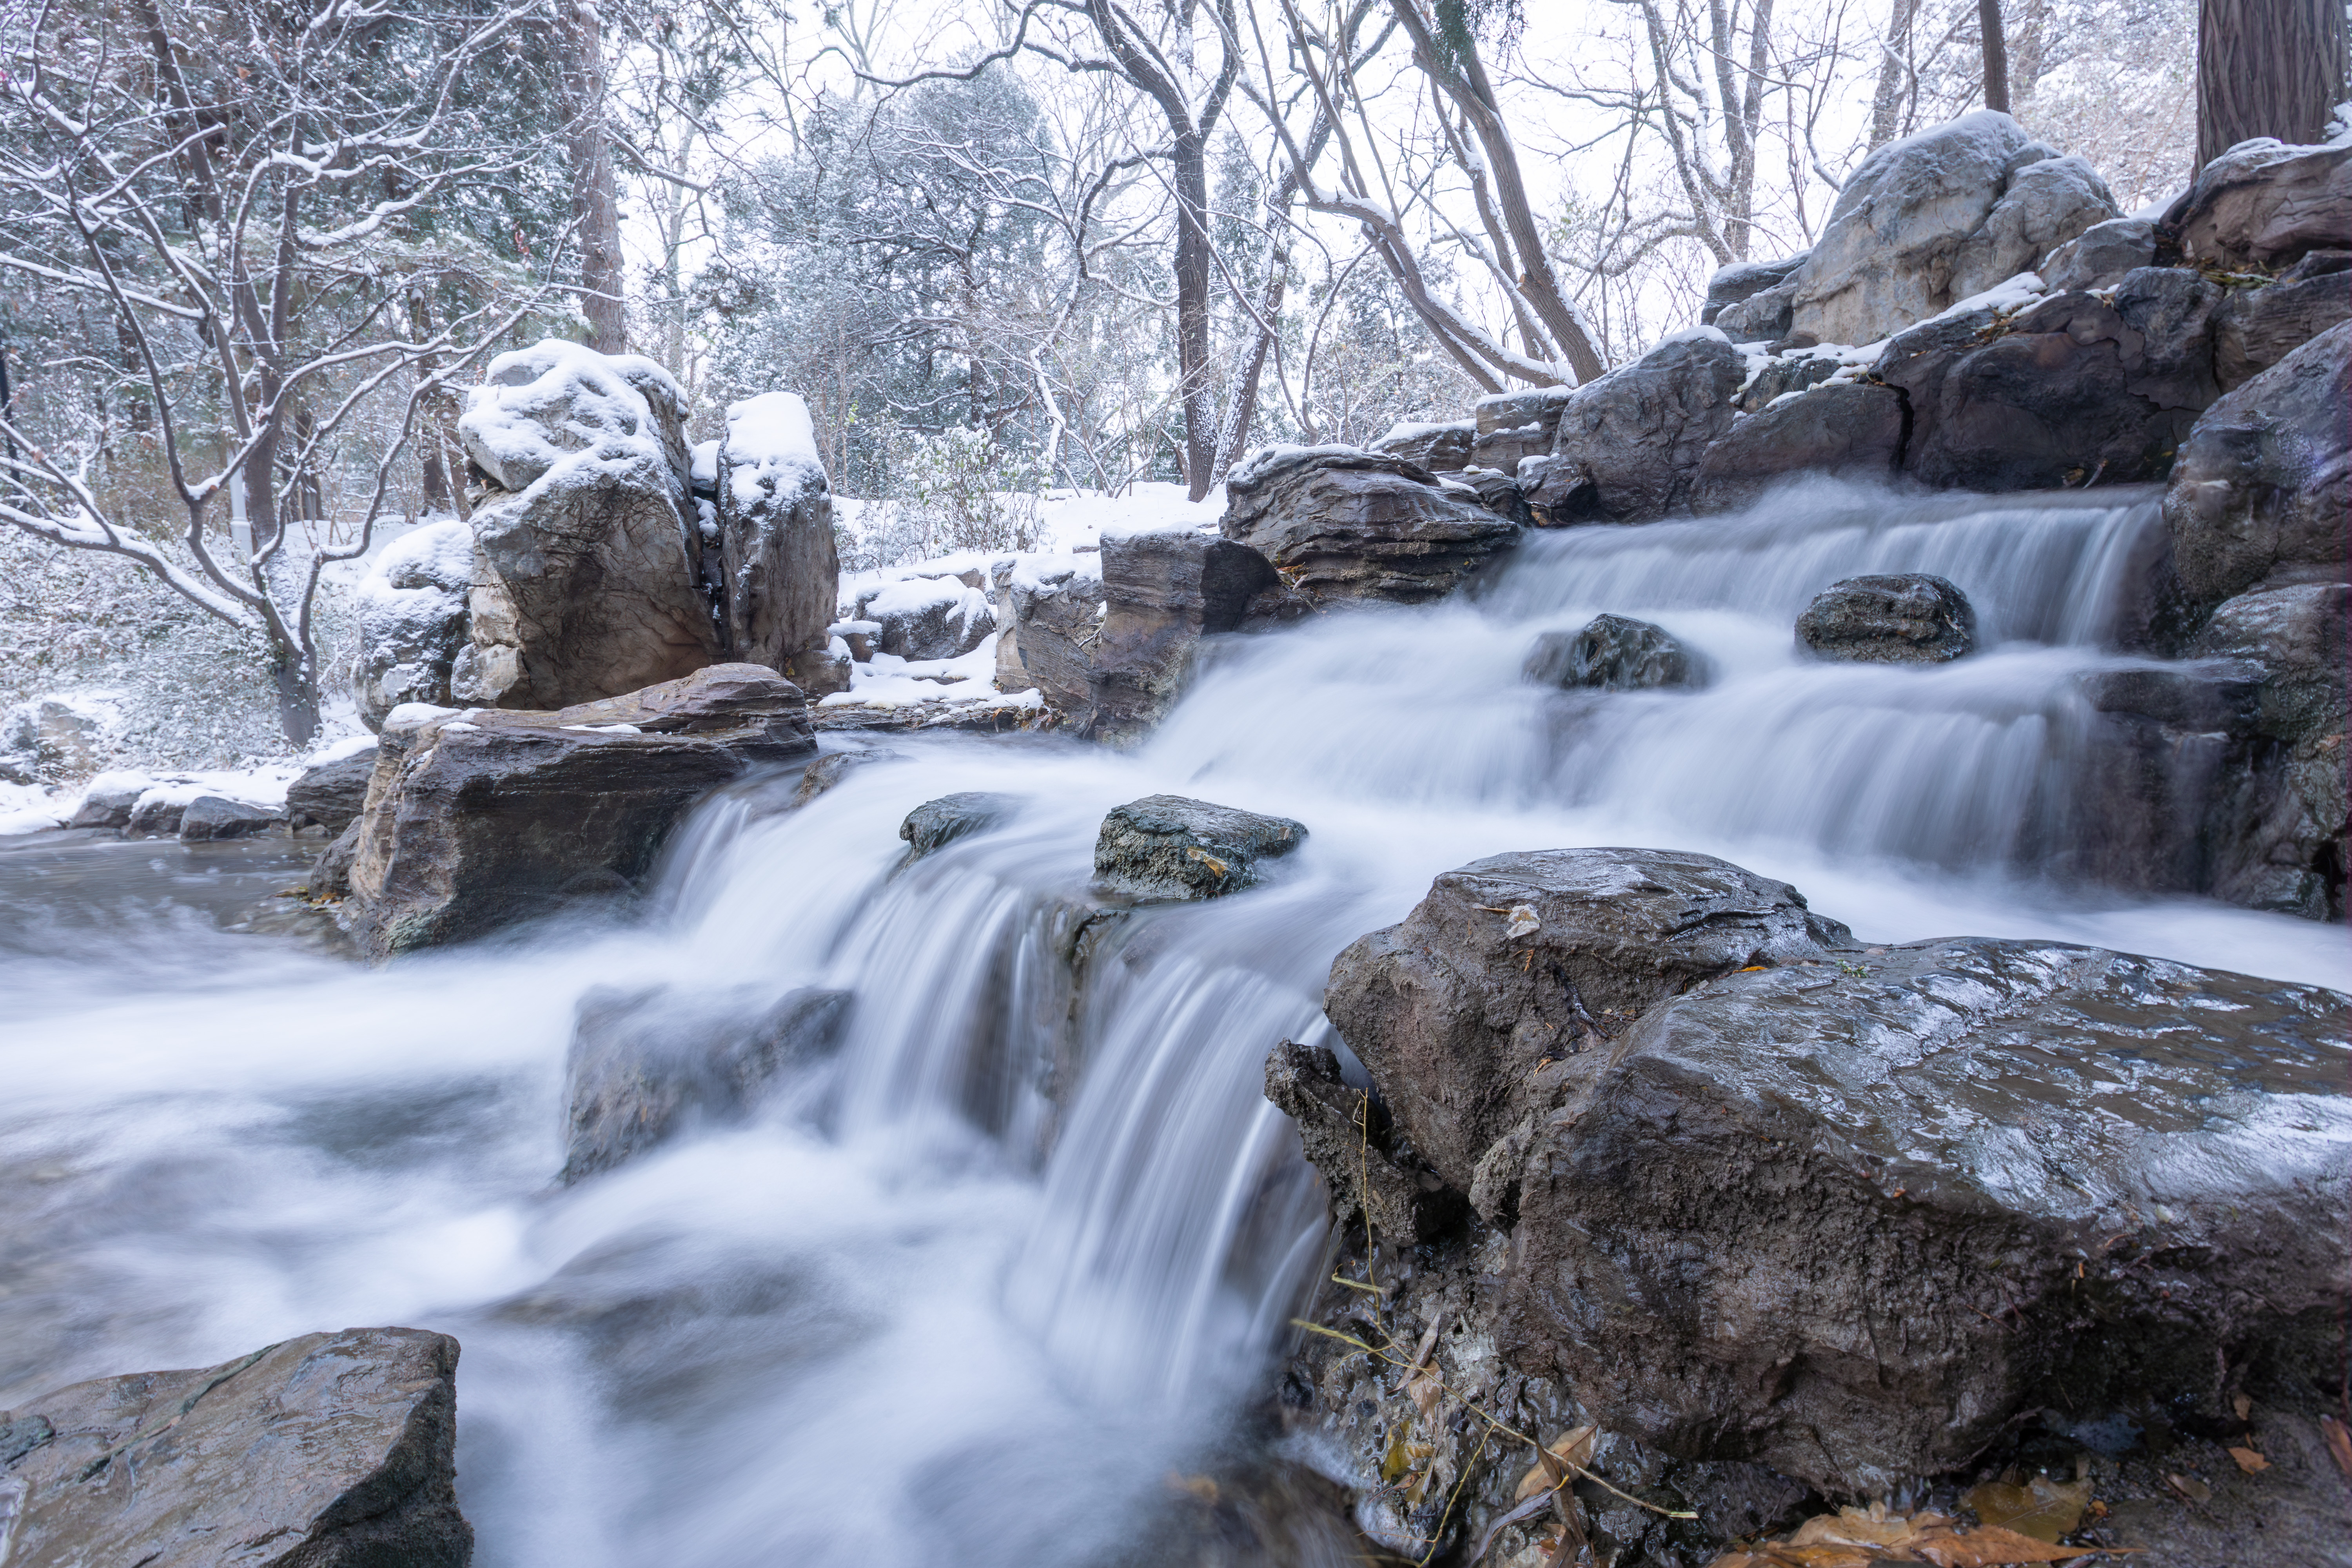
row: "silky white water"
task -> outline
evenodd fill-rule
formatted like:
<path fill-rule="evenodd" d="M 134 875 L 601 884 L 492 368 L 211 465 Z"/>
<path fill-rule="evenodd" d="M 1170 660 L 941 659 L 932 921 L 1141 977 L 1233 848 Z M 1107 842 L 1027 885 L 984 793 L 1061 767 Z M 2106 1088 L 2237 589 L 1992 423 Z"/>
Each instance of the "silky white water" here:
<path fill-rule="evenodd" d="M 1335 614 L 1278 635 L 1224 640 L 1159 734 L 1128 757 L 1048 738 L 908 740 L 797 813 L 751 784 L 701 807 L 633 923 L 571 924 L 368 972 L 216 928 L 207 913 L 287 880 L 278 866 L 137 844 L 0 852 L 0 1407 L 79 1377 L 216 1362 L 300 1331 L 388 1322 L 442 1329 L 461 1339 L 459 1490 L 485 1564 L 1083 1564 L 1128 1554 L 1182 1472 L 1221 1446 L 1322 1252 L 1320 1195 L 1261 1088 L 1267 1048 L 1319 1031 L 1319 984 L 1339 948 L 1409 910 L 1435 872 L 1501 850 L 1602 843 L 1701 849 L 1788 880 L 1866 939 L 2039 934 L 2337 986 L 2352 978 L 2341 930 L 2187 899 L 2131 900 L 2065 879 L 2070 769 L 2094 731 L 2075 681 L 2102 663 L 2133 552 L 2157 521 L 2148 498 L 1929 501 L 1822 489 L 1735 519 L 1538 535 L 1476 595 L 1433 608 Z M 838 1054 L 794 1074 L 751 1126 L 709 1130 L 562 1190 L 562 1059 L 583 991 L 667 984 L 691 994 L 823 984 L 855 994 Z M 1311 836 L 1267 888 L 1207 905 L 1139 912 L 1097 950 L 1074 1024 L 1055 984 L 1056 912 L 1083 890 L 1102 813 L 1159 791 L 1297 817 Z M 1863 571 L 1916 569 L 1951 576 L 1976 603 L 1985 651 L 1940 669 L 1814 665 L 1794 654 L 1789 626 L 1821 586 Z M 1712 666 L 1702 691 L 1570 697 L 1524 685 L 1517 671 L 1534 637 L 1606 609 L 1663 623 Z M 898 822 L 924 799 L 976 788 L 1021 797 L 1011 818 L 898 874 Z"/>

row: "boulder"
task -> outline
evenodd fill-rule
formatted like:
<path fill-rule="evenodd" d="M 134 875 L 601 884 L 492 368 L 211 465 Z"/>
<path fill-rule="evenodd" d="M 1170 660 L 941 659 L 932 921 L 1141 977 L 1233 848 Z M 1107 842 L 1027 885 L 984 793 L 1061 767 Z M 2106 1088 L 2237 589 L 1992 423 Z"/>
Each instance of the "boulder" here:
<path fill-rule="evenodd" d="M 2131 271 L 2156 264 L 2158 246 L 2154 223 L 2145 218 L 2119 217 L 2093 225 L 2073 239 L 2056 247 L 2038 270 L 2048 289 L 2059 293 L 2112 288 Z"/>
<path fill-rule="evenodd" d="M 1526 501 L 1524 492 L 1517 479 L 1511 475 L 1492 468 L 1473 468 L 1463 470 L 1461 480 L 1471 488 L 1481 505 L 1509 521 L 1523 526 L 1542 526 Z"/>
<path fill-rule="evenodd" d="M 116 716 L 112 701 L 101 696 L 42 697 L 16 704 L 0 714 L 0 755 L 14 759 L 21 782 L 83 775 L 94 771 L 106 736 Z"/>
<path fill-rule="evenodd" d="M 1573 388 L 1562 385 L 1490 395 L 1474 403 L 1475 433 L 1469 463 L 1515 475 L 1523 458 L 1548 454 L 1552 448 L 1559 411 Z"/>
<path fill-rule="evenodd" d="M 1808 252 L 1770 262 L 1739 261 L 1722 266 L 1712 276 L 1702 305 L 1700 325 L 1718 324 L 1718 319 L 1725 310 L 1783 283 L 1807 260 Z"/>
<path fill-rule="evenodd" d="M 1083 731 L 1090 738 L 1125 744 L 1146 733 L 1172 705 L 1190 675 L 1201 637 L 1238 629 L 1260 595 L 1281 584 L 1280 576 L 1264 555 L 1251 546 L 1187 527 L 1104 535 L 1100 555 L 1106 608 L 1092 650 L 1093 667 L 1088 676 L 1090 716 Z"/>
<path fill-rule="evenodd" d="M 2004 320 L 1993 311 L 1968 312 L 1900 334 L 1889 343 L 1872 374 L 1904 395 L 1912 422 L 1902 465 L 1906 475 L 1932 487 L 2001 491 L 2161 479 L 2198 416 L 2218 395 L 2211 370 L 2213 318 L 2223 298 L 2221 289 L 2188 269 L 2150 268 L 2128 274 L 2109 300 L 2085 291 L 2048 297 Z"/>
<path fill-rule="evenodd" d="M 376 745 L 373 743 L 311 766 L 289 785 L 286 796 L 286 817 L 289 826 L 296 829 L 313 825 L 325 826 L 331 836 L 339 834 L 362 813 L 375 763 Z"/>
<path fill-rule="evenodd" d="M 1673 851 L 1603 848 L 1505 854 L 1442 875 L 1405 921 L 1359 939 L 1334 961 L 1324 999 L 1326 1015 L 1370 1076 L 1398 1131 L 1450 1187 L 1472 1196 L 1491 1221 L 1506 1224 L 1513 1195 L 1479 1175 L 1492 1151 L 1514 1139 L 1522 1152 L 1535 1116 L 1608 1057 L 1608 1045 L 1654 1004 L 1706 980 L 1748 966 L 1794 964 L 1853 946 L 1844 927 L 1811 914 L 1795 889 L 1706 856 Z"/>
<path fill-rule="evenodd" d="M 303 1335 L 211 1368 L 136 1373 L 71 1384 L 0 1415 L 0 1488 L 13 1494 L 8 1542 L 11 1568 L 110 1564 L 148 1568 L 210 1568 L 228 1562 L 255 1568 L 462 1568 L 471 1560 L 472 1531 L 459 1511 L 454 1491 L 456 1340 L 404 1327 Z"/>
<path fill-rule="evenodd" d="M 1591 688 L 1614 691 L 1695 685 L 1696 660 L 1670 633 L 1651 623 L 1604 613 L 1576 632 L 1542 633 L 1524 666 L 1528 680 L 1565 689 Z"/>
<path fill-rule="evenodd" d="M 1885 663 L 1940 663 L 1963 657 L 1974 648 L 1975 621 L 1971 605 L 1962 592 L 1947 579 L 1927 574 L 1868 574 L 1841 581 L 1817 595 L 1797 619 L 1796 633 L 1800 645 L 1815 657 L 1834 660 Z"/>
<path fill-rule="evenodd" d="M 1791 331 L 1817 342 L 1866 345 L 1935 315 L 1974 290 L 1955 289 L 1958 278 L 1979 279 L 2035 232 L 2038 247 L 2020 264 L 1987 279 L 1980 287 L 2000 282 L 2093 223 L 2117 216 L 2111 203 L 2102 211 L 2069 179 L 2036 184 L 2002 208 L 2021 171 L 2057 156 L 2004 113 L 1981 110 L 1882 146 L 1869 155 L 1846 182 L 1806 263 L 1792 276 Z M 2079 212 L 2084 221 L 2069 233 L 2056 219 L 2060 209 Z"/>
<path fill-rule="evenodd" d="M 1048 706 L 1082 728 L 1090 710 L 1097 641 L 1103 629 L 1107 609 L 1102 555 L 1097 552 L 1065 556 L 1018 556 L 998 564 L 997 605 L 1000 626 L 998 689 L 1012 692 L 1035 689 Z"/>
<path fill-rule="evenodd" d="M 1343 448 L 1272 447 L 1255 454 L 1227 476 L 1228 506 L 1220 528 L 1225 538 L 1254 549 L 1313 601 L 1374 599 L 1410 604 L 1443 597 L 1471 571 L 1517 538 L 1517 527 L 1469 497 L 1439 482 L 1430 471 L 1396 458 Z"/>
<path fill-rule="evenodd" d="M 1457 472 L 1470 464 L 1474 441 L 1479 431 L 1475 419 L 1445 423 L 1400 422 L 1368 449 L 1376 453 L 1394 457 L 1433 472 Z"/>
<path fill-rule="evenodd" d="M 1747 358 L 1717 330 L 1709 326 L 1674 335 L 1635 363 L 1575 389 L 1561 410 L 1553 454 L 1520 474 L 1529 506 L 1554 525 L 1584 521 L 1643 522 L 1688 508 L 1706 447 L 1730 430 L 1736 416 L 1732 401 L 1747 374 Z"/>
<path fill-rule="evenodd" d="M 1734 973 L 1660 1003 L 1604 1051 L 1530 1138 L 1519 1185 L 1517 1259 L 1499 1333 L 1505 1357 L 1521 1371 L 1562 1376 L 1602 1425 L 1684 1458 L 1757 1460 L 1835 1494 L 1876 1496 L 1903 1477 L 1958 1470 L 2044 1405 L 2076 1420 L 2225 1422 L 2238 1393 L 2263 1408 L 2310 1409 L 2341 1385 L 2352 1121 L 2346 997 L 2320 990 L 2053 942 L 1958 938 Z"/>
<path fill-rule="evenodd" d="M 110 772 L 99 774 L 87 784 L 68 826 L 73 828 L 128 828 L 139 799 L 152 786 L 153 781 L 145 774 L 128 772 Z"/>
<path fill-rule="evenodd" d="M 136 799 L 123 830 L 131 837 L 170 837 L 177 835 L 183 815 L 192 796 L 170 786 L 151 785 Z"/>
<path fill-rule="evenodd" d="M 314 902 L 335 902 L 347 898 L 350 892 L 350 873 L 357 857 L 361 839 L 362 820 L 355 819 L 342 829 L 316 858 L 309 870 L 304 889 L 305 895 Z"/>
<path fill-rule="evenodd" d="M 2256 288 L 2231 290 L 2215 317 L 2214 376 L 2221 388 L 2231 391 L 2284 360 L 2292 352 L 2352 316 L 2352 279 L 2336 271 Z"/>
<path fill-rule="evenodd" d="M 729 405 L 724 434 L 715 453 L 719 556 L 723 575 L 727 658 L 775 668 L 814 699 L 847 688 L 847 675 L 828 654 L 839 574 L 827 475 L 819 458 L 809 412 L 801 397 L 779 390 Z"/>
<path fill-rule="evenodd" d="M 1884 385 L 1846 381 L 1784 395 L 1734 421 L 1702 454 L 1688 504 L 1699 512 L 1728 510 L 1753 504 L 1772 484 L 1801 475 L 1892 479 L 1902 457 L 1908 425 L 1902 394 Z"/>
<path fill-rule="evenodd" d="M 1736 343 L 1777 343 L 1790 337 L 1798 284 L 1792 277 L 1770 286 L 1723 309 L 1709 323 Z"/>
<path fill-rule="evenodd" d="M 2202 166 L 2188 192 L 2165 214 L 2162 224 L 2189 262 L 2239 269 L 2284 268 L 2314 250 L 2352 248 L 2352 141 L 2318 145 L 2293 145 L 2264 138 L 2240 143 Z"/>
<path fill-rule="evenodd" d="M 381 549 L 353 595 L 358 647 L 352 667 L 352 691 L 360 718 L 373 731 L 393 709 L 407 702 L 450 706 L 450 682 L 457 659 L 467 645 L 470 626 L 468 601 L 474 573 L 474 536 L 467 522 L 452 520 L 421 526 Z"/>
<path fill-rule="evenodd" d="M 603 355 L 568 341 L 553 340 L 491 360 L 483 384 L 472 390 L 457 432 L 481 479 L 470 511 L 475 553 L 468 645 L 452 668 L 451 692 L 456 701 L 503 708 L 552 710 L 677 679 L 724 657 L 723 619 L 714 612 L 701 536 L 688 493 L 683 395 L 667 372 L 649 359 Z"/>
<path fill-rule="evenodd" d="M 752 1110 L 779 1071 L 817 1059 L 833 1048 L 851 997 L 845 992 L 798 988 L 778 998 L 750 986 L 721 989 L 663 985 L 635 989 L 595 987 L 580 997 L 566 1066 L 566 1160 L 559 1179 L 567 1186 L 700 1125 L 722 1125 L 740 1121 Z"/>
<path fill-rule="evenodd" d="M 1368 1209 L 1370 1223 L 1380 1236 L 1433 1243 L 1461 1226 L 1465 1198 L 1422 1161 L 1394 1127 L 1383 1103 L 1370 1092 L 1346 1085 L 1337 1056 L 1330 1048 L 1284 1040 L 1268 1056 L 1265 1070 L 1265 1098 L 1295 1121 L 1307 1158 L 1324 1175 L 1334 1224 L 1343 1227 Z"/>
<path fill-rule="evenodd" d="M 1307 838 L 1307 829 L 1297 822 L 1171 795 L 1153 795 L 1117 807 L 1104 817 L 1093 858 L 1097 886 L 1109 895 L 1139 902 L 1190 901 L 1237 893 L 1262 881 L 1261 864 L 1291 853 Z"/>
<path fill-rule="evenodd" d="M 873 646 L 879 651 L 912 661 L 931 661 L 956 658 L 977 648 L 995 629 L 994 613 L 986 594 L 954 578 L 909 576 L 861 592 L 856 601 L 857 618 L 878 624 Z"/>
<path fill-rule="evenodd" d="M 953 841 L 995 826 L 1019 805 L 1019 797 L 990 792 L 964 792 L 942 797 L 920 805 L 902 821 L 898 837 L 909 846 L 901 865 L 909 865 Z"/>
<path fill-rule="evenodd" d="M 2342 579 L 2347 562 L 2344 520 L 2352 509 L 2352 442 L 2347 442 L 2344 411 L 2352 405 L 2352 322 L 2336 326 L 2214 404 L 2195 424 L 2180 451 L 2163 502 L 2179 581 L 2196 600 L 2209 605 L 2264 582 Z"/>
<path fill-rule="evenodd" d="M 631 694 L 551 712 L 396 710 L 387 721 L 351 876 L 345 919 L 362 952 L 373 958 L 470 938 L 583 898 L 629 890 L 646 873 L 668 832 L 698 797 L 758 765 L 793 762 L 815 751 L 804 700 L 798 689 L 766 667 L 725 663 Z"/>
<path fill-rule="evenodd" d="M 1958 245 L 1948 289 L 1953 300 L 1963 300 L 1989 291 L 2020 274 L 2032 271 L 2053 248 L 2074 240 L 2094 226 L 2117 219 L 2121 215 L 2108 189 L 2094 167 L 2080 156 L 2044 157 L 2016 169 L 1981 226 Z"/>
<path fill-rule="evenodd" d="M 176 834 L 182 842 L 201 842 L 249 837 L 268 831 L 285 820 L 280 810 L 216 795 L 205 795 L 193 799 L 181 813 Z"/>

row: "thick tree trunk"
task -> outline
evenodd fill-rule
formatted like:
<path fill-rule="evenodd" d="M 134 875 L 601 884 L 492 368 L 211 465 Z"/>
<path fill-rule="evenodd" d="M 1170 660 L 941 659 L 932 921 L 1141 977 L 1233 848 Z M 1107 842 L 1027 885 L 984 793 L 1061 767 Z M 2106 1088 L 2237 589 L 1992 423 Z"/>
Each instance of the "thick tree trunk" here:
<path fill-rule="evenodd" d="M 1987 109 L 2006 112 L 2011 109 L 2006 45 L 2000 0 L 1978 0 L 1982 47 L 1983 94 Z"/>
<path fill-rule="evenodd" d="M 626 350 L 616 183 L 604 115 L 605 80 L 602 57 L 601 20 L 592 0 L 560 0 L 555 33 L 561 108 L 563 114 L 576 239 L 580 249 L 581 310 L 589 324 L 587 344 L 602 353 L 617 353 Z"/>
<path fill-rule="evenodd" d="M 2344 100 L 2347 71 L 2347 18 L 2342 0 L 2200 0 L 2197 87 L 2199 168 L 2242 141 L 2268 136 L 2291 143 L 2318 142 L 2335 107 Z"/>
<path fill-rule="evenodd" d="M 1205 221 L 1208 207 L 1204 140 L 1196 133 L 1178 136 L 1171 155 L 1178 203 L 1175 270 L 1179 363 L 1185 435 L 1184 469 L 1190 500 L 1202 500 L 1213 482 L 1215 424 L 1209 386 L 1211 255 Z"/>
<path fill-rule="evenodd" d="M 1910 35 L 1916 15 L 1916 0 L 1892 0 L 1887 35 L 1884 44 L 1878 78 L 1873 100 L 1870 147 L 1873 151 L 1895 138 L 1902 121 L 1902 111 L 1908 96 L 1910 79 Z"/>

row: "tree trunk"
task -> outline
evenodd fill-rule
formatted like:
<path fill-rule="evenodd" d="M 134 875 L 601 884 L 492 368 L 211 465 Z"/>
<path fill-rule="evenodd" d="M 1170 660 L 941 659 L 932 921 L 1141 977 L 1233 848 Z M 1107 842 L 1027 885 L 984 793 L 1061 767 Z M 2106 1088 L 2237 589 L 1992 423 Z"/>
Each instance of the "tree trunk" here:
<path fill-rule="evenodd" d="M 1190 500 L 1199 501 L 1212 486 L 1216 431 L 1209 388 L 1211 255 L 1205 220 L 1208 206 L 1204 139 L 1195 132 L 1176 137 L 1171 155 L 1178 203 L 1175 268 L 1179 362 L 1184 426 L 1184 470 Z"/>
<path fill-rule="evenodd" d="M 576 238 L 580 248 L 581 310 L 589 325 L 588 344 L 602 353 L 625 352 L 622 267 L 615 177 L 604 117 L 605 79 L 602 61 L 601 20 L 592 0 L 561 0 L 555 29 L 561 108 L 563 115 Z"/>
<path fill-rule="evenodd" d="M 2342 0 L 2200 0 L 2197 87 L 2199 168 L 2242 141 L 2266 136 L 2296 145 L 2319 142 L 2335 107 L 2343 100 L 2347 70 L 2347 18 Z"/>
<path fill-rule="evenodd" d="M 2006 47 L 2000 0 L 1978 0 L 1982 47 L 1984 101 L 1988 109 L 2007 112 L 2011 106 L 2009 90 Z"/>
<path fill-rule="evenodd" d="M 320 695 L 315 668 L 303 653 L 272 638 L 270 649 L 271 668 L 280 727 L 289 744 L 298 751 L 307 748 L 317 733 L 320 723 Z"/>
<path fill-rule="evenodd" d="M 1872 151 L 1895 138 L 1901 121 L 1901 112 L 1908 92 L 1911 68 L 1909 37 L 1916 15 L 1916 0 L 1892 0 L 1890 17 L 1874 97 L 1869 146 Z"/>

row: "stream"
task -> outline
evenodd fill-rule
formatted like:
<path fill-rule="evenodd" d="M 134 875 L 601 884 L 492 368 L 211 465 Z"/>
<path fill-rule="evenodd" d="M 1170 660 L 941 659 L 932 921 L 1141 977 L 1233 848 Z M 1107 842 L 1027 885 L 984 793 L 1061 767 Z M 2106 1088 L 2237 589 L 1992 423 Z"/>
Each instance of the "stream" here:
<path fill-rule="evenodd" d="M 484 1565 L 1072 1565 L 1127 1558 L 1182 1474 L 1221 1455 L 1325 1255 L 1321 1192 L 1263 1089 L 1263 1059 L 1278 1038 L 1327 1039 L 1319 989 L 1340 948 L 1410 910 L 1436 873 L 1489 853 L 1586 844 L 1698 849 L 1785 880 L 1871 942 L 1961 934 L 2053 937 L 2341 988 L 2352 980 L 2342 929 L 2191 900 L 2125 897 L 2064 875 L 2083 810 L 2067 785 L 2095 728 L 2078 678 L 2136 660 L 2111 647 L 2135 554 L 2159 523 L 2153 493 L 1925 500 L 1824 485 L 1727 519 L 1537 533 L 1477 591 L 1431 607 L 1365 609 L 1213 647 L 1185 700 L 1142 749 L 1123 756 L 1050 736 L 907 738 L 797 812 L 776 780 L 746 782 L 698 808 L 633 917 L 555 923 L 374 971 L 226 925 L 301 873 L 288 846 L 18 840 L 0 859 L 0 1408 L 83 1377 L 218 1362 L 299 1332 L 373 1323 L 436 1328 L 460 1339 L 458 1490 Z M 709 1130 L 562 1189 L 562 1062 L 578 1000 L 593 987 L 670 986 L 755 1007 L 811 984 L 855 994 L 840 1049 L 786 1081 L 751 1125 Z M 1056 949 L 1109 807 L 1162 791 L 1297 818 L 1311 835 L 1265 888 L 1227 900 L 1138 911 L 1097 948 L 1074 1023 L 1055 984 Z M 1804 661 L 1789 628 L 1831 580 L 1886 569 L 1940 572 L 1974 601 L 1982 651 L 1934 668 Z M 1712 667 L 1704 690 L 1563 696 L 1520 679 L 1529 643 L 1606 610 L 1659 622 Z M 899 872 L 898 821 L 923 800 L 968 789 L 1021 796 L 1011 818 Z"/>

